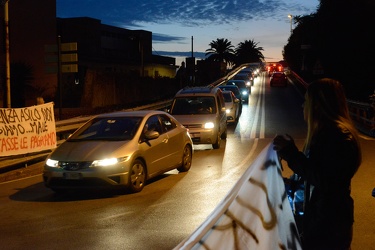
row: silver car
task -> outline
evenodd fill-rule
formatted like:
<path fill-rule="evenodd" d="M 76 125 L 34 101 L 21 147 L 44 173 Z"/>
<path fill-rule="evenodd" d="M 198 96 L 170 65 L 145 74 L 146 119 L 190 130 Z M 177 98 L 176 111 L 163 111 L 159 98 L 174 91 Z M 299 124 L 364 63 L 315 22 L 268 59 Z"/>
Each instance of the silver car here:
<path fill-rule="evenodd" d="M 223 91 L 223 96 L 224 96 L 226 112 L 227 120 L 228 123 L 235 123 L 238 121 L 240 113 L 239 114 L 240 108 L 240 100 L 236 98 L 236 97 L 232 91 Z"/>
<path fill-rule="evenodd" d="M 188 129 L 194 144 L 211 144 L 214 149 L 220 149 L 221 139 L 226 139 L 227 135 L 227 119 L 225 109 L 225 101 L 221 89 L 211 86 L 205 87 L 187 87 L 178 91 L 174 98 L 169 112 L 182 124 Z"/>
<path fill-rule="evenodd" d="M 112 187 L 126 188 L 132 192 L 141 192 L 147 180 L 176 168 L 181 172 L 189 171 L 192 163 L 193 144 L 190 136 L 186 128 L 168 113 L 161 111 L 149 111 L 116 112 L 97 116 L 89 121 L 75 132 L 49 155 L 46 160 L 43 173 L 43 179 L 46 187 L 58 192 L 70 189 L 84 189 Z"/>

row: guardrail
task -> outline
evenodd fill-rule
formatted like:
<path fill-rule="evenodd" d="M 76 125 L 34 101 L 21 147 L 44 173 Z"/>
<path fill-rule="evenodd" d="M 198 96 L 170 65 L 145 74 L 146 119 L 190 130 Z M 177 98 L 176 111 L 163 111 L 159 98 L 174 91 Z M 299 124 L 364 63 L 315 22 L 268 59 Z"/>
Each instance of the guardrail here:
<path fill-rule="evenodd" d="M 356 126 L 359 131 L 370 136 L 375 137 L 375 94 L 369 98 L 374 101 L 371 105 L 371 103 L 360 102 L 348 99 L 347 102 L 350 114 L 350 115 Z M 306 89 L 308 85 L 301 77 L 292 71 L 290 72 L 294 79 L 298 81 L 303 88 Z"/>
<path fill-rule="evenodd" d="M 375 137 L 375 108 L 373 104 L 367 103 L 350 100 L 348 100 L 348 105 L 350 114 L 353 120 L 356 124 L 358 129 L 362 132 L 367 134 L 373 137 Z"/>

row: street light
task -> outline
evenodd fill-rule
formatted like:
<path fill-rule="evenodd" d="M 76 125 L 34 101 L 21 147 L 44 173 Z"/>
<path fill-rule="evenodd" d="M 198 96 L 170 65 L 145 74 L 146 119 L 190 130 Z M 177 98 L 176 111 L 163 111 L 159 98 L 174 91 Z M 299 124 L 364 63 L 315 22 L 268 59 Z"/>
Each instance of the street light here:
<path fill-rule="evenodd" d="M 289 14 L 288 13 L 288 17 L 290 20 L 290 32 L 292 35 L 292 23 L 293 15 Z"/>
<path fill-rule="evenodd" d="M 4 5 L 4 14 L 5 34 L 5 48 L 6 60 L 5 58 L 6 64 L 5 66 L 6 70 L 6 87 L 7 91 L 6 95 L 7 103 L 7 108 L 10 108 L 11 106 L 11 99 L 10 80 L 10 66 L 9 41 L 9 19 L 8 4 L 9 0 L 4 0 L 0 3 Z"/>

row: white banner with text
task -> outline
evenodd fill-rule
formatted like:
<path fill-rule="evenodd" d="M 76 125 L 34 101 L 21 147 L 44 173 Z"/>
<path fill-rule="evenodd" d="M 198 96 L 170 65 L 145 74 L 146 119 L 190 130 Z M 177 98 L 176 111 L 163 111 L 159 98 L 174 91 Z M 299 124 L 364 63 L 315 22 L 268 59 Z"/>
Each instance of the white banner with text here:
<path fill-rule="evenodd" d="M 230 191 L 224 199 L 198 228 L 192 235 L 179 244 L 175 249 L 189 249 L 204 250 L 208 249 L 225 250 L 255 249 L 260 250 L 290 249 L 297 250 L 301 249 L 300 241 L 292 210 L 287 195 L 283 179 L 281 166 L 276 153 L 272 148 L 272 144 L 270 144 L 260 154 Z"/>
<path fill-rule="evenodd" d="M 35 106 L 20 108 L 0 108 L 0 156 L 7 156 L 32 153 L 51 149 L 55 148 L 57 144 L 56 139 L 56 131 L 53 102 Z"/>

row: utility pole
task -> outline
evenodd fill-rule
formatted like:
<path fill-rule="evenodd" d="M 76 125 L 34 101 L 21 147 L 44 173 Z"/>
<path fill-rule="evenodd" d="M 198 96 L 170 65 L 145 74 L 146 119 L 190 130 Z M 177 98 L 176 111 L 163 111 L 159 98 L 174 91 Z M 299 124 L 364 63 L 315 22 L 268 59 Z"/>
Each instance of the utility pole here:
<path fill-rule="evenodd" d="M 9 45 L 9 21 L 8 4 L 9 0 L 5 0 L 3 1 L 4 7 L 4 15 L 5 35 L 5 49 L 6 59 L 5 57 L 6 63 L 5 62 L 6 70 L 6 89 L 7 93 L 6 97 L 7 101 L 7 108 L 11 108 L 11 98 L 10 79 L 10 55 L 9 50 L 10 52 Z"/>
<path fill-rule="evenodd" d="M 193 50 L 193 35 L 191 38 L 191 57 L 193 58 L 194 57 Z"/>

